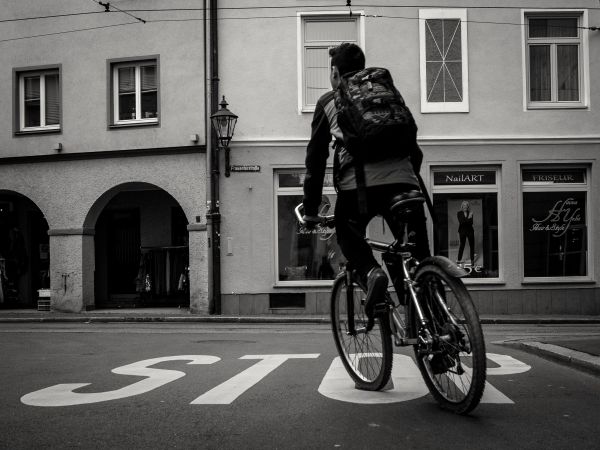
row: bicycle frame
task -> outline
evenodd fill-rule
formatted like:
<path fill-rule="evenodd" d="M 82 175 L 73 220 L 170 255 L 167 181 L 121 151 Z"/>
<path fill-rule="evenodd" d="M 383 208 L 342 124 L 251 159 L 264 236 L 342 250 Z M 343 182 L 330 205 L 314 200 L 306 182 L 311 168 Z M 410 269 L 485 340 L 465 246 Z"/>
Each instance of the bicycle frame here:
<path fill-rule="evenodd" d="M 401 294 L 406 301 L 405 321 L 403 322 L 398 309 L 400 305 L 391 300 L 386 304 L 391 332 L 394 337 L 395 346 L 406 346 L 420 344 L 429 348 L 435 342 L 428 328 L 428 319 L 426 318 L 416 292 L 417 284 L 412 278 L 409 268 L 409 263 L 416 263 L 409 249 L 410 243 L 400 243 L 396 240 L 393 244 L 366 239 L 369 246 L 374 250 L 382 253 L 382 259 L 392 278 L 392 283 L 399 298 Z M 353 321 L 354 307 L 352 300 L 353 291 L 351 274 L 347 274 L 348 296 L 348 315 L 350 326 L 350 332 L 363 332 L 363 330 L 355 330 Z M 457 324 L 443 298 L 437 292 L 435 297 L 438 304 L 446 313 L 455 325 Z M 419 322 L 419 329 L 412 329 L 410 321 L 413 307 Z M 450 339 L 450 336 L 437 336 L 438 340 Z M 464 276 L 464 272 L 455 272 L 455 276 Z M 398 275 L 395 279 L 392 275 Z M 401 269 L 400 273 L 396 272 Z"/>

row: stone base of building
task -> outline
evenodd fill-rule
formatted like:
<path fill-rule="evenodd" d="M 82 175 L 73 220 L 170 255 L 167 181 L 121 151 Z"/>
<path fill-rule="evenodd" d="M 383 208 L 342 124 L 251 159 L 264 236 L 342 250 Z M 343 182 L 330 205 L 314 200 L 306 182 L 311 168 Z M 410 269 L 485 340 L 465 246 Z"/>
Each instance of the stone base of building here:
<path fill-rule="evenodd" d="M 540 315 L 600 315 L 600 288 L 541 289 L 497 290 L 485 290 L 470 288 L 469 291 L 480 315 L 509 315 L 513 314 Z M 330 293 L 326 291 L 247 294 L 226 294 L 222 296 L 222 315 L 261 315 L 268 314 L 315 315 L 330 314 L 329 300 Z"/>

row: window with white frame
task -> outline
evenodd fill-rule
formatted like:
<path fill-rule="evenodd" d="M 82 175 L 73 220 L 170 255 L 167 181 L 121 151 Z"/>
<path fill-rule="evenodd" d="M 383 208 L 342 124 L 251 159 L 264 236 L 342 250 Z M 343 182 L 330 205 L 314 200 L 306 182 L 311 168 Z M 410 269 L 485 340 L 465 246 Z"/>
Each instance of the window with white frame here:
<path fill-rule="evenodd" d="M 111 76 L 112 80 L 112 124 L 117 125 L 157 123 L 159 115 L 159 88 L 158 65 L 157 59 L 121 62 L 112 64 Z"/>
<path fill-rule="evenodd" d="M 525 280 L 541 279 L 545 281 L 558 278 L 569 279 L 586 278 L 589 273 L 588 236 L 588 223 L 590 215 L 587 208 L 589 187 L 588 172 L 585 167 L 538 166 L 522 167 L 522 206 L 523 228 L 524 274 Z"/>
<path fill-rule="evenodd" d="M 299 110 L 304 111 L 313 111 L 319 97 L 331 89 L 329 78 L 330 72 L 330 62 L 329 49 L 345 42 L 361 45 L 360 14 L 351 17 L 347 14 L 323 15 L 316 15 L 299 13 L 298 17 L 299 39 L 300 44 L 299 53 L 299 79 L 300 83 L 299 92 Z"/>
<path fill-rule="evenodd" d="M 421 107 L 421 112 L 425 113 L 438 112 L 469 112 L 468 76 L 467 25 L 467 9 L 424 9 L 419 11 L 420 49 Z"/>
<path fill-rule="evenodd" d="M 18 71 L 17 79 L 18 81 L 18 103 L 17 107 L 18 115 L 18 131 L 23 132 L 50 131 L 60 130 L 61 108 L 60 79 L 59 68 L 52 68 L 52 69 L 25 71 Z"/>
<path fill-rule="evenodd" d="M 526 12 L 524 17 L 525 23 L 525 60 L 527 69 L 526 80 L 528 108 L 578 107 L 585 107 L 585 69 L 584 65 L 585 35 L 582 31 L 582 23 L 584 16 L 582 12 Z"/>
<path fill-rule="evenodd" d="M 478 167 L 464 166 L 462 167 L 433 167 L 433 204 L 437 222 L 434 231 L 436 235 L 434 254 L 448 257 L 469 273 L 468 278 L 476 278 L 480 282 L 485 279 L 501 279 L 501 267 L 499 249 L 499 185 L 499 167 Z"/>
<path fill-rule="evenodd" d="M 277 236 L 276 265 L 277 270 L 276 283 L 281 285 L 298 284 L 329 284 L 346 264 L 338 245 L 334 229 L 319 226 L 310 230 L 300 225 L 296 219 L 294 209 L 303 200 L 303 186 L 305 175 L 304 171 L 298 170 L 293 171 L 288 170 L 275 173 L 275 190 L 276 200 L 275 211 Z M 328 172 L 325 177 L 321 204 L 319 210 L 319 214 L 326 215 L 333 214 L 337 197 L 333 185 L 333 178 L 332 173 Z"/>

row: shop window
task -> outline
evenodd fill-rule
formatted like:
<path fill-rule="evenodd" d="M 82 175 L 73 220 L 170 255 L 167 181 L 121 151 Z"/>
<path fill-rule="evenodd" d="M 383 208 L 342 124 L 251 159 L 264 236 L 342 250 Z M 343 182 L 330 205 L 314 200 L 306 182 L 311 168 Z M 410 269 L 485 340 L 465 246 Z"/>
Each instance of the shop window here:
<path fill-rule="evenodd" d="M 522 172 L 523 192 L 523 231 L 524 275 L 526 279 L 539 278 L 545 279 L 552 278 L 586 277 L 589 273 L 588 264 L 588 232 L 587 225 L 588 217 L 587 202 L 589 185 L 585 168 L 524 168 Z"/>
<path fill-rule="evenodd" d="M 469 112 L 468 89 L 467 11 L 463 9 L 425 9 L 419 11 L 421 76 L 421 112 Z"/>
<path fill-rule="evenodd" d="M 329 284 L 344 266 L 345 262 L 338 246 L 334 228 L 318 227 L 312 231 L 300 226 L 295 216 L 294 210 L 297 205 L 302 202 L 303 192 L 304 172 L 278 172 L 275 178 L 276 190 L 277 254 L 277 284 L 325 284 Z M 325 178 L 321 205 L 318 212 L 323 215 L 333 214 L 336 200 L 332 174 L 328 173 Z"/>
<path fill-rule="evenodd" d="M 468 278 L 487 279 L 500 279 L 499 251 L 498 202 L 499 188 L 497 168 L 435 168 L 433 172 L 433 198 L 434 208 L 438 223 L 434 230 L 435 254 L 445 256 L 454 261 L 468 272 Z"/>
<path fill-rule="evenodd" d="M 17 71 L 18 102 L 16 106 L 18 126 L 18 132 L 22 133 L 56 131 L 60 131 L 61 109 L 60 78 L 60 68 L 49 68 L 51 69 Z"/>
<path fill-rule="evenodd" d="M 584 85 L 584 65 L 587 39 L 582 31 L 584 16 L 581 12 L 566 11 L 562 12 L 525 12 L 525 49 L 527 72 L 527 104 L 529 108 L 578 107 L 585 106 Z"/>
<path fill-rule="evenodd" d="M 112 108 L 111 115 L 111 125 L 142 125 L 158 123 L 159 111 L 159 91 L 158 58 L 140 60 L 132 60 L 110 63 L 111 93 Z"/>
<path fill-rule="evenodd" d="M 331 90 L 329 78 L 330 72 L 330 62 L 329 49 L 345 42 L 355 43 L 361 46 L 360 37 L 360 27 L 361 15 L 357 14 L 353 16 L 336 14 L 321 14 L 300 13 L 298 17 L 299 41 L 300 78 L 299 107 L 300 111 L 313 111 L 320 96 Z"/>

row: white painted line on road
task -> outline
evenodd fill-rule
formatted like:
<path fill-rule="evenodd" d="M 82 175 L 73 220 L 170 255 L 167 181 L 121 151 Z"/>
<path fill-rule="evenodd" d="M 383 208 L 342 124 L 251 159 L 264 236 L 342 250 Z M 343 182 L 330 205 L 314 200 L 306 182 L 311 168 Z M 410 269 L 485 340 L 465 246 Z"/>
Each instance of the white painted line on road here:
<path fill-rule="evenodd" d="M 289 359 L 305 359 L 318 358 L 320 354 L 281 354 L 277 355 L 245 355 L 239 359 L 258 359 L 260 361 L 238 374 L 195 399 L 191 404 L 230 404 L 241 395 Z"/>
<path fill-rule="evenodd" d="M 491 353 L 487 353 L 487 358 L 491 360 L 500 366 L 495 368 L 487 368 L 487 375 L 503 375 L 523 373 L 529 371 L 532 367 L 508 355 Z"/>
<path fill-rule="evenodd" d="M 392 377 L 394 389 L 383 391 L 366 391 L 356 389 L 354 382 L 347 373 L 340 357 L 336 357 L 331 364 L 318 389 L 321 394 L 331 399 L 358 404 L 379 404 L 403 402 L 421 397 L 428 394 L 428 390 L 422 379 L 421 374 L 414 362 L 409 356 L 394 354 Z"/>
<path fill-rule="evenodd" d="M 207 355 L 181 355 L 155 358 L 140 361 L 113 369 L 113 373 L 123 375 L 142 376 L 147 378 L 117 390 L 94 393 L 77 393 L 73 390 L 92 384 L 90 383 L 80 383 L 60 384 L 29 393 L 20 398 L 22 403 L 33 406 L 54 407 L 87 404 L 115 400 L 146 393 L 186 375 L 184 372 L 174 370 L 150 368 L 149 366 L 168 361 L 191 361 L 187 364 L 212 364 L 220 360 L 219 357 Z"/>

